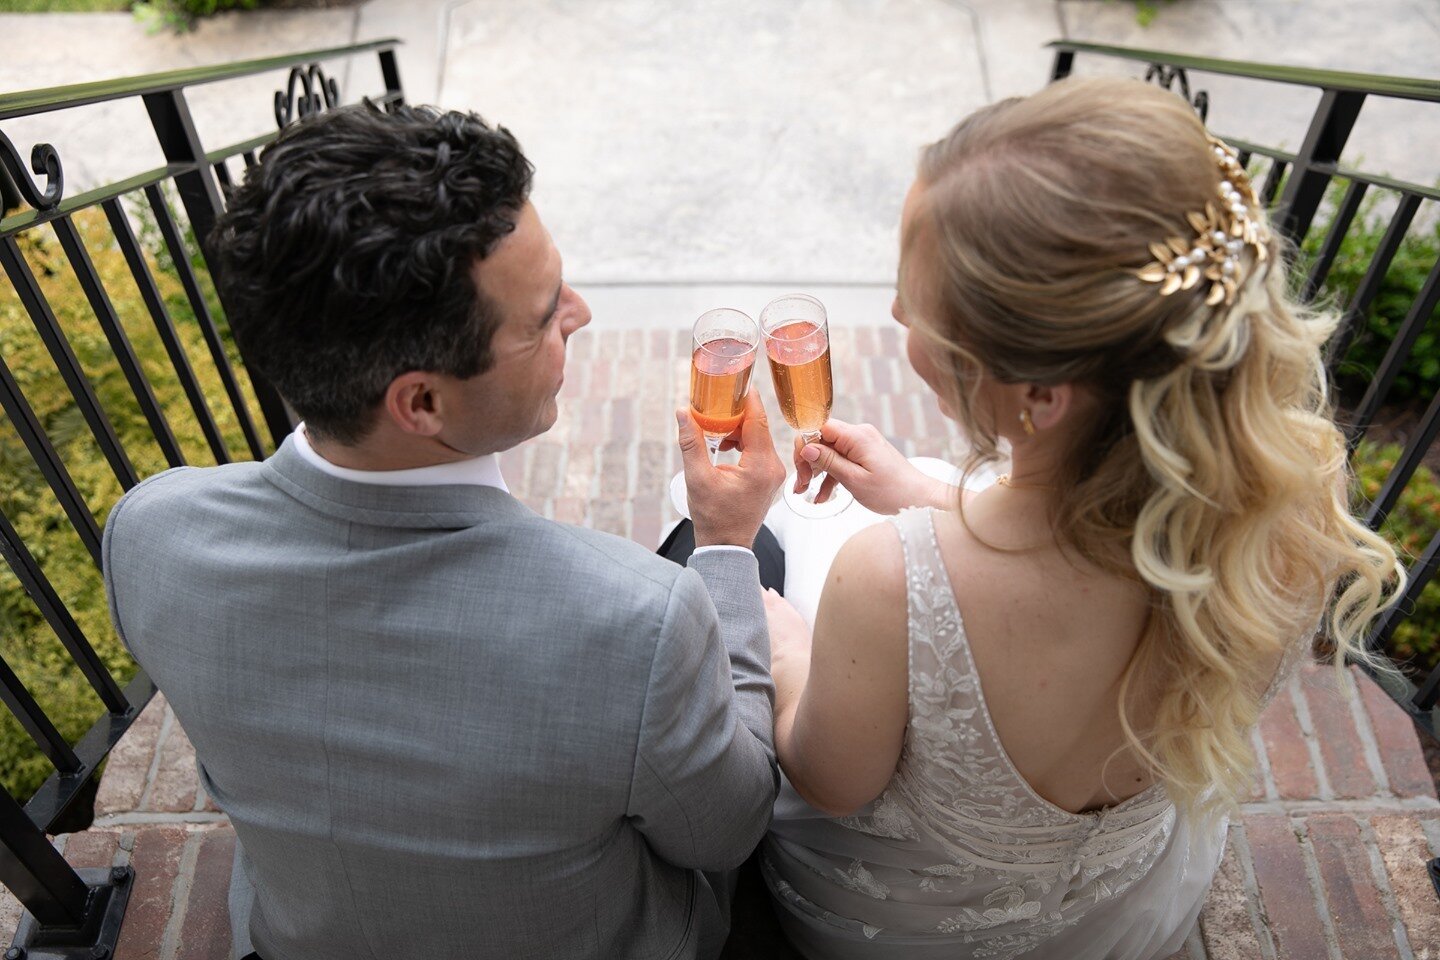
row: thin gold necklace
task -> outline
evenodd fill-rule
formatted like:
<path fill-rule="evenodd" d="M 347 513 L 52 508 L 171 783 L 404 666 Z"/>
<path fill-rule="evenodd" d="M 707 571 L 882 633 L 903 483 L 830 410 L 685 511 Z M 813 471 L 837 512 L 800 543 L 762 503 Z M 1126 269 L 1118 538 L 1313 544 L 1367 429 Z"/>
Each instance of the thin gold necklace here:
<path fill-rule="evenodd" d="M 1038 489 L 1049 490 L 1054 489 L 1053 485 L 1045 484 L 1021 483 L 1013 482 L 1009 473 L 1003 473 L 997 477 L 996 482 L 998 485 L 1013 489 Z"/>

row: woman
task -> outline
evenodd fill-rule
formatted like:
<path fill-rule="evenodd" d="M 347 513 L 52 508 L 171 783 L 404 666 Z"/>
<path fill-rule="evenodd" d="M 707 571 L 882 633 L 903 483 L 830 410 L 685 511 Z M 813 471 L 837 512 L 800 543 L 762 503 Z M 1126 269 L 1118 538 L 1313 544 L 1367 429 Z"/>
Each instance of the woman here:
<path fill-rule="evenodd" d="M 1226 818 L 1255 776 L 1249 735 L 1273 686 L 1321 625 L 1340 656 L 1359 656 L 1362 634 L 1403 578 L 1390 547 L 1349 516 L 1346 446 L 1330 415 L 1320 352 L 1335 323 L 1288 300 L 1280 245 L 1232 151 L 1211 138 L 1181 98 L 1130 79 L 1072 79 L 979 111 L 925 151 L 903 212 L 896 319 L 907 328 L 909 361 L 974 443 L 971 470 L 1010 445 L 1010 474 L 966 500 L 920 476 L 871 429 L 837 424 L 796 460 L 829 471 L 876 513 L 921 504 L 854 536 L 836 556 L 811 630 L 786 602 L 770 594 L 778 756 L 791 788 L 763 851 L 762 868 L 789 937 L 807 957 L 1162 958 L 1182 947 L 1222 853 Z"/>

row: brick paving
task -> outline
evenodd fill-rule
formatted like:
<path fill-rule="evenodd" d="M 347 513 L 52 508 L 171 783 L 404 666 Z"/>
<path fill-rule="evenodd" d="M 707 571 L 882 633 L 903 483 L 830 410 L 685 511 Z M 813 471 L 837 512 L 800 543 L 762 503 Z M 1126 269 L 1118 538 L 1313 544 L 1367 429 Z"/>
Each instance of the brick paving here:
<path fill-rule="evenodd" d="M 1440 901 L 1426 873 L 1426 860 L 1440 854 L 1440 804 L 1411 722 L 1369 679 L 1351 670 L 1337 679 L 1328 668 L 1310 667 L 1291 681 L 1266 711 L 1255 737 L 1262 769 L 1251 798 L 1244 805 L 1197 929 L 1177 960 L 1440 960 Z M 664 497 L 677 464 L 671 412 L 688 390 L 688 335 L 681 331 L 585 331 L 574 340 L 556 429 L 503 456 L 503 469 L 513 491 L 539 513 L 653 543 L 672 513 Z M 85 833 L 56 838 L 57 845 L 76 866 L 133 865 L 138 876 L 116 960 L 222 960 L 228 956 L 227 885 L 234 848 L 234 831 L 199 788 L 192 746 L 162 697 L 158 697 L 114 751 L 98 794 L 96 824 Z M 896 328 L 856 328 L 833 330 L 838 417 L 875 422 L 909 455 L 950 455 L 955 436 L 909 369 Z M 18 904 L 0 894 L 0 933 L 8 937 L 18 917 Z M 772 423 L 777 441 L 787 450 L 791 434 L 777 415 Z M 763 372 L 756 381 L 773 412 L 773 393 Z"/>

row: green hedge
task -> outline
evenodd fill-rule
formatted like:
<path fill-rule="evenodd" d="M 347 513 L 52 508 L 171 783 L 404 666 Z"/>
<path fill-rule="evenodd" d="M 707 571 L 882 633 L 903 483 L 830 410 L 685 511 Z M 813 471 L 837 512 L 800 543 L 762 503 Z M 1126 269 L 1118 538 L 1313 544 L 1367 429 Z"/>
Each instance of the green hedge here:
<path fill-rule="evenodd" d="M 1358 320 L 1355 338 L 1335 370 L 1337 387 L 1344 398 L 1357 402 L 1374 374 L 1440 254 L 1440 220 L 1432 218 L 1411 227 L 1366 314 Z M 1377 209 L 1378 198 L 1373 192 L 1368 195 L 1344 239 L 1319 295 L 1341 310 L 1351 303 L 1390 220 L 1388 212 Z M 1418 399 L 1427 401 L 1440 383 L 1440 307 L 1436 307 L 1387 397 L 1387 403 L 1401 404 Z M 1332 186 L 1322 217 L 1318 217 L 1302 246 L 1302 268 L 1307 270 L 1328 234 L 1344 181 Z"/>
<path fill-rule="evenodd" d="M 7 418 L 0 417 L 0 505 L 111 672 L 123 683 L 136 669 L 111 629 L 99 572 Z M 19 244 L 138 473 L 145 477 L 167 468 L 165 461 L 53 232 L 47 227 L 24 232 Z M 122 491 L 10 284 L 0 274 L 0 350 L 94 515 L 101 523 Z M 0 564 L 0 652 L 65 736 L 74 741 L 96 721 L 104 710 L 6 564 Z M 207 465 L 215 463 L 102 213 L 94 209 L 76 214 L 75 221 L 188 463 Z M 201 335 L 200 328 L 168 257 L 152 258 L 152 272 L 233 458 L 248 458 L 248 448 Z M 52 769 L 7 710 L 0 710 L 0 783 L 20 798 L 28 797 Z M 236 368 L 253 417 L 259 416 L 244 370 Z M 137 217 L 142 238 L 154 249 L 154 226 Z"/>
<path fill-rule="evenodd" d="M 167 29 L 176 32 L 183 32 L 193 28 L 196 20 L 229 10 L 238 9 L 255 9 L 259 4 L 259 0 L 142 0 L 133 5 L 135 17 L 150 28 L 152 32 Z"/>
<path fill-rule="evenodd" d="M 1419 557 L 1440 527 L 1440 486 L 1431 470 L 1422 466 L 1408 484 L 1380 531 L 1397 548 L 1403 562 L 1409 567 Z M 1409 616 L 1396 630 L 1390 642 L 1390 652 L 1398 660 L 1425 674 L 1440 661 L 1440 580 L 1433 580 L 1422 592 Z M 1353 460 L 1363 501 L 1357 504 L 1357 511 L 1362 510 L 1375 499 L 1402 451 L 1399 444 L 1378 445 L 1367 442 L 1360 445 Z"/>
<path fill-rule="evenodd" d="M 1335 383 L 1342 407 L 1359 401 L 1440 256 L 1440 221 L 1432 218 L 1411 225 L 1367 312 L 1357 319 L 1354 339 L 1335 369 Z M 1348 307 L 1360 285 L 1389 222 L 1390 212 L 1373 192 L 1368 195 L 1344 239 L 1318 296 L 1339 310 Z M 1407 566 L 1419 557 L 1440 525 L 1440 488 L 1432 471 L 1422 466 L 1410 482 L 1381 532 L 1399 549 Z M 1390 643 L 1390 654 L 1420 672 L 1427 672 L 1440 662 L 1440 583 L 1432 582 L 1422 593 L 1412 614 L 1398 627 Z M 1417 407 L 1428 402 L 1440 385 L 1440 313 L 1438 307 L 1428 320 L 1385 400 L 1390 405 Z M 1400 453 L 1400 445 L 1365 442 L 1358 449 L 1353 463 L 1366 501 L 1373 500 Z M 1307 272 L 1330 231 L 1336 207 L 1349 181 L 1337 180 L 1328 192 L 1325 205 L 1302 246 L 1300 269 Z"/>
<path fill-rule="evenodd" d="M 0 13 L 18 12 L 27 13 L 56 12 L 99 12 L 133 10 L 135 17 L 155 30 L 166 29 L 182 32 L 192 28 L 197 19 L 234 9 L 254 9 L 261 5 L 261 0 L 0 0 Z"/>

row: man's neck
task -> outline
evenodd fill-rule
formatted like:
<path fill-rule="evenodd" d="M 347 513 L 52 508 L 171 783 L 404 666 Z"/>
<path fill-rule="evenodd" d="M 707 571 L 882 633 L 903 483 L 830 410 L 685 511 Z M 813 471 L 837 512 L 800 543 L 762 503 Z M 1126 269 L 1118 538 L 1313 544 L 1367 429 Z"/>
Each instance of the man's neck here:
<path fill-rule="evenodd" d="M 312 449 L 325 460 L 338 467 L 366 471 L 389 471 L 421 468 L 472 459 L 472 455 L 455 450 L 437 439 L 410 435 L 392 436 L 380 436 L 384 431 L 376 430 L 356 444 L 345 444 L 307 432 L 306 437 Z"/>

